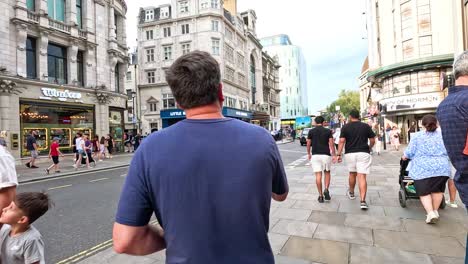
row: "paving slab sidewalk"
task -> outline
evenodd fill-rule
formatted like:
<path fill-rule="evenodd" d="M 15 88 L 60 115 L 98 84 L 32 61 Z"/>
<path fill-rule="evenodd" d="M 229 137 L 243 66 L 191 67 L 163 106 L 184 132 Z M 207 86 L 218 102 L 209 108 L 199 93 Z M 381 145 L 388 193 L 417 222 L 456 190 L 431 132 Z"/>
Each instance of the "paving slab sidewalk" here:
<path fill-rule="evenodd" d="M 52 164 L 52 160 L 50 160 L 46 157 L 42 157 L 37 160 L 36 164 L 39 168 L 35 169 L 27 168 L 24 164 L 28 161 L 23 160 L 16 165 L 16 169 L 18 176 L 18 182 L 23 183 L 41 180 L 53 178 L 57 178 L 72 175 L 103 170 L 114 168 L 125 167 L 129 165 L 131 160 L 133 156 L 133 153 L 128 153 L 126 154 L 120 154 L 114 155 L 112 159 L 106 159 L 101 162 L 97 162 L 95 167 L 90 169 L 86 169 L 86 167 L 80 168 L 76 170 L 72 167 L 73 163 L 73 155 L 67 155 L 60 159 L 60 173 L 55 173 L 52 171 L 48 175 L 44 169 L 48 167 Z"/>
<path fill-rule="evenodd" d="M 370 192 L 367 200 L 370 206 L 369 211 L 360 211 L 359 200 L 349 201 L 345 195 L 347 187 L 347 173 L 344 164 L 334 165 L 332 169 L 332 180 L 331 189 L 332 201 L 324 204 L 319 204 L 316 200 L 318 192 L 313 184 L 311 167 L 306 163 L 287 168 L 287 172 L 291 191 L 287 200 L 283 203 L 272 202 L 269 238 L 277 263 L 292 264 L 330 263 L 335 264 L 362 263 L 400 263 L 404 264 L 427 263 L 439 264 L 444 263 L 463 264 L 466 244 L 466 237 L 468 229 L 466 213 L 458 197 L 457 201 L 461 208 L 440 210 L 441 218 L 437 225 L 428 225 L 424 223 L 424 212 L 417 200 L 410 200 L 407 208 L 401 208 L 398 203 L 398 177 L 400 152 L 392 151 L 385 151 L 380 156 L 374 155 L 372 171 L 368 178 Z M 135 257 L 116 254 L 109 248 L 84 260 L 80 264 L 108 263 L 161 264 L 165 262 L 165 252 L 160 252 L 146 257 Z"/>

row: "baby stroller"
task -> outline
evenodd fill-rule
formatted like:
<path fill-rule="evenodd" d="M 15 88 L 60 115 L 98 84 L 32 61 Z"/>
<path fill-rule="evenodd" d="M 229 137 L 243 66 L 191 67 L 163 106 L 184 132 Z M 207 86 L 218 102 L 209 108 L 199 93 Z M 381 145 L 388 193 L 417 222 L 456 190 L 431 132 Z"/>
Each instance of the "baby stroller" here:
<path fill-rule="evenodd" d="M 408 198 L 409 199 L 418 199 L 419 201 L 419 196 L 413 191 L 415 186 L 411 186 L 414 182 L 412 178 L 409 177 L 408 174 L 407 168 L 409 164 L 410 160 L 409 159 L 405 160 L 401 159 L 400 162 L 400 167 L 399 182 L 400 186 L 399 195 L 399 202 L 401 207 L 404 208 L 406 207 Z M 445 198 L 444 196 L 443 198 L 440 207 L 442 209 L 444 209 L 446 205 Z"/>

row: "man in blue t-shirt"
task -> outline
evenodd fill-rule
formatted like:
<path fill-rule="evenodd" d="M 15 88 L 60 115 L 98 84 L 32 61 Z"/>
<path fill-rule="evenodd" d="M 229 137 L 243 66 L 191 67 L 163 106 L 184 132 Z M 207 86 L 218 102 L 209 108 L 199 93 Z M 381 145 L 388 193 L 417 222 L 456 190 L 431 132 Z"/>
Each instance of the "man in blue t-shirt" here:
<path fill-rule="evenodd" d="M 166 248 L 166 263 L 217 264 L 250 264 L 275 263 L 268 237 L 270 204 L 272 198 L 278 201 L 284 201 L 288 193 L 288 185 L 282 161 L 276 144 L 271 136 L 265 129 L 238 120 L 222 117 L 223 98 L 219 64 L 208 52 L 195 51 L 181 57 L 166 71 L 166 78 L 179 107 L 185 110 L 187 119 L 161 131 L 152 134 L 143 141 L 132 161 L 119 203 L 113 232 L 114 248 L 117 252 L 135 255 L 147 255 Z M 161 227 L 147 225 L 154 212 Z"/>

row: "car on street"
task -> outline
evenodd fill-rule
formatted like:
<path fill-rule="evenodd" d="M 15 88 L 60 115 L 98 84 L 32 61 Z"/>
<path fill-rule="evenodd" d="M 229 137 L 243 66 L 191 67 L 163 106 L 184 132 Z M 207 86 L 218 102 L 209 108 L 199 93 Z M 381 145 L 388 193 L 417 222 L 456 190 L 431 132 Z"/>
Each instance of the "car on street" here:
<path fill-rule="evenodd" d="M 301 131 L 300 140 L 300 144 L 301 146 L 305 146 L 307 143 L 307 137 L 310 130 L 314 128 L 304 128 L 302 132 Z"/>

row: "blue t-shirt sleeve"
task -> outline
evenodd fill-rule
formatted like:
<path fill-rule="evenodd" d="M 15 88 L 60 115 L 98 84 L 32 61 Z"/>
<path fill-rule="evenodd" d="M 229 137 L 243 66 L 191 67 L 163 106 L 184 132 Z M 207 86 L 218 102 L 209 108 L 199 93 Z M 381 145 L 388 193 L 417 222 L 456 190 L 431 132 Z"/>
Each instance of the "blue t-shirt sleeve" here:
<path fill-rule="evenodd" d="M 274 146 L 273 151 L 273 159 L 275 163 L 275 168 L 273 177 L 272 188 L 272 192 L 276 194 L 281 195 L 289 191 L 289 189 L 288 185 L 287 178 L 281 157 L 277 146 L 275 142 L 273 142 Z"/>
<path fill-rule="evenodd" d="M 123 225 L 132 226 L 143 226 L 147 225 L 153 212 L 153 208 L 150 195 L 146 181 L 145 173 L 146 169 L 142 153 L 142 151 L 138 151 L 133 157 L 126 180 L 121 195 L 116 216 L 116 222 Z"/>

